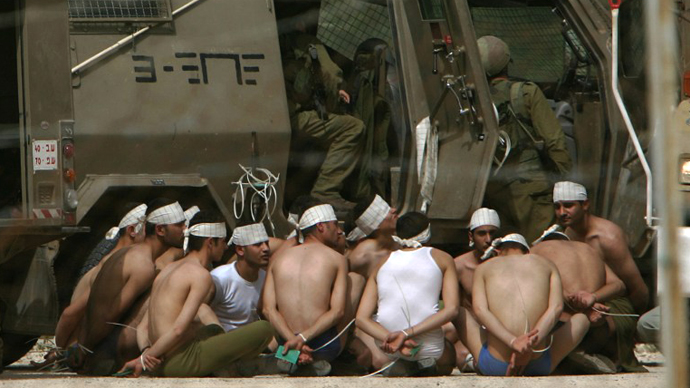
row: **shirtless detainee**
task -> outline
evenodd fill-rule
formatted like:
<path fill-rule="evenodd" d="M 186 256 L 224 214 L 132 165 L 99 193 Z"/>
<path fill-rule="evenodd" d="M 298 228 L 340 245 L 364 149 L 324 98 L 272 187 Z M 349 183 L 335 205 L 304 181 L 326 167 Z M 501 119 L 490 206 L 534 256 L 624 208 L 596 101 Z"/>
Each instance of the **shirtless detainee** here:
<path fill-rule="evenodd" d="M 567 321 L 574 312 L 581 312 L 588 316 L 591 325 L 587 337 L 581 342 L 580 349 L 588 342 L 598 345 L 608 342 L 611 335 L 611 317 L 607 318 L 602 314 L 610 310 L 604 303 L 621 296 L 625 294 L 625 285 L 603 261 L 597 252 L 587 244 L 580 242 L 570 241 L 565 234 L 558 232 L 552 232 L 544 237 L 542 241 L 533 246 L 531 252 L 547 259 L 556 265 L 561 275 L 565 304 L 560 320 Z M 599 356 L 595 358 L 583 352 L 572 353 L 568 358 L 585 367 L 584 372 L 615 373 L 616 369 L 610 360 Z"/>
<path fill-rule="evenodd" d="M 357 314 L 357 326 L 373 338 L 394 364 L 383 373 L 388 376 L 433 375 L 450 375 L 455 365 L 454 347 L 445 340 L 442 326 L 458 316 L 459 298 L 457 276 L 451 256 L 439 249 L 423 247 L 421 241 L 428 241 L 430 236 L 429 220 L 424 214 L 413 212 L 400 218 L 398 232 L 405 248 L 394 251 L 380 263 L 368 280 Z M 439 298 L 443 298 L 443 308 L 439 311 Z"/>
<path fill-rule="evenodd" d="M 388 257 L 392 251 L 397 249 L 401 246 L 394 240 L 398 218 L 395 208 L 391 208 L 389 204 L 379 195 L 375 195 L 371 200 L 358 203 L 353 212 L 356 227 L 346 236 L 352 247 L 346 256 L 348 261 L 350 271 L 349 276 L 352 286 L 349 296 L 350 300 L 359 300 L 364 290 L 365 284 L 380 262 Z M 358 329 L 355 334 L 367 346 L 372 358 L 371 362 L 374 369 L 379 369 L 390 362 L 388 357 L 374 342 L 372 337 Z M 355 304 L 354 314 L 357 309 Z"/>
<path fill-rule="evenodd" d="M 489 258 L 478 267 L 474 275 L 473 294 L 473 309 L 480 322 L 486 327 L 487 339 L 480 351 L 478 367 L 483 375 L 548 375 L 583 338 L 589 327 L 589 321 L 585 315 L 580 313 L 574 314 L 569 321 L 557 329 L 553 330 L 563 309 L 562 288 L 558 270 L 551 262 L 537 255 L 529 254 L 529 248 L 524 238 L 518 234 L 509 234 L 495 244 L 500 257 Z"/>
<path fill-rule="evenodd" d="M 136 327 L 143 316 L 144 297 L 151 286 L 156 275 L 154 260 L 170 247 L 182 247 L 185 220 L 184 213 L 179 203 L 163 199 L 156 199 L 149 204 L 145 227 L 146 235 L 144 242 L 124 248 L 114 254 L 103 266 L 93 284 L 87 305 L 85 317 L 79 337 L 79 341 L 68 360 L 69 365 L 90 374 L 109 375 L 118 370 L 124 361 L 139 353 L 135 330 L 126 330 L 112 323 Z"/>
<path fill-rule="evenodd" d="M 56 327 L 55 340 L 58 349 L 64 349 L 76 342 L 79 331 L 79 324 L 83 318 L 93 282 L 103 266 L 113 254 L 123 248 L 143 241 L 145 236 L 144 231 L 144 222 L 147 208 L 145 204 L 131 206 L 116 228 L 112 227 L 104 237 L 108 240 L 117 240 L 115 247 L 93 268 L 86 273 L 78 282 L 73 292 L 70 305 L 63 311 Z"/>
<path fill-rule="evenodd" d="M 248 360 L 256 357 L 272 339 L 273 331 L 269 323 L 265 321 L 254 322 L 236 330 L 226 333 L 212 313 L 207 318 L 199 317 L 208 312 L 208 305 L 214 286 L 209 271 L 212 262 L 218 262 L 227 248 L 226 241 L 227 233 L 225 223 L 219 215 L 211 212 L 199 212 L 192 220 L 186 232 L 188 254 L 184 258 L 168 265 L 156 279 L 153 285 L 148 311 L 148 332 L 151 345 L 124 366 L 121 371 L 131 370 L 136 377 L 145 369 L 166 377 L 198 377 L 207 376 L 218 370 L 226 368 L 238 360 Z"/>
<path fill-rule="evenodd" d="M 155 261 L 156 272 L 158 273 L 169 264 L 182 258 L 184 255 L 183 249 L 175 247 L 171 247 L 158 257 Z M 184 211 L 185 221 L 185 228 L 188 227 L 191 220 L 200 210 L 198 206 L 192 206 Z"/>
<path fill-rule="evenodd" d="M 626 296 L 610 300 L 606 304 L 609 308 L 609 313 L 616 314 L 611 321 L 615 331 L 617 353 L 614 357 L 623 371 L 630 372 L 643 372 L 647 370 L 639 364 L 634 355 L 634 337 L 637 319 L 628 315 L 635 313 L 639 314 L 646 311 L 649 297 L 648 289 L 644 282 L 628 248 L 626 236 L 619 226 L 612 222 L 589 213 L 589 203 L 586 189 L 580 184 L 564 181 L 555 184 L 553 196 L 555 212 L 559 225 L 566 228 L 565 232 L 571 240 L 583 242 L 595 249 L 615 274 L 624 282 L 627 292 Z M 629 316 L 619 316 L 624 314 Z"/>
<path fill-rule="evenodd" d="M 472 289 L 474 274 L 481 261 L 481 257 L 491 245 L 495 238 L 501 225 L 499 216 L 495 210 L 487 208 L 480 208 L 475 211 L 471 218 L 468 232 L 470 245 L 474 249 L 453 259 L 460 285 L 460 311 L 454 324 L 458 339 L 455 343 L 457 359 L 457 366 L 462 370 L 466 365 L 470 371 L 474 368 L 474 362 L 480 355 L 469 352 L 469 348 L 480 349 L 481 343 L 482 330 L 473 315 L 472 306 Z"/>
<path fill-rule="evenodd" d="M 344 327 L 343 317 L 345 312 L 347 285 L 347 260 L 333 249 L 337 244 L 340 231 L 333 208 L 329 205 L 318 205 L 305 211 L 299 222 L 300 231 L 304 238 L 304 243 L 285 250 L 281 255 L 275 257 L 267 273 L 263 294 L 263 313 L 275 328 L 278 334 L 278 341 L 283 344 L 284 353 L 291 349 L 300 351 L 298 366 L 279 359 L 279 367 L 286 372 L 325 375 L 330 373 L 330 364 L 341 352 L 346 342 L 345 335 L 326 345 L 329 341 L 337 336 L 340 328 Z"/>

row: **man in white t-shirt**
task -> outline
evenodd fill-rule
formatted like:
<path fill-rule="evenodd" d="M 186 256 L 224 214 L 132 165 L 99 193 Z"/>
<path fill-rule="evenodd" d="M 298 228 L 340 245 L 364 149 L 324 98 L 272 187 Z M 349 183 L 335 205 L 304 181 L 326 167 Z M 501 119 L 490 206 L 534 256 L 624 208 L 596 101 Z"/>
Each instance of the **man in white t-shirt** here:
<path fill-rule="evenodd" d="M 270 255 L 269 240 L 263 224 L 258 223 L 237 227 L 234 231 L 229 243 L 235 246 L 235 251 L 238 259 L 232 263 L 218 267 L 211 272 L 212 279 L 215 285 L 215 295 L 211 306 L 226 332 L 258 320 L 257 307 L 266 276 L 265 268 L 267 267 Z"/>

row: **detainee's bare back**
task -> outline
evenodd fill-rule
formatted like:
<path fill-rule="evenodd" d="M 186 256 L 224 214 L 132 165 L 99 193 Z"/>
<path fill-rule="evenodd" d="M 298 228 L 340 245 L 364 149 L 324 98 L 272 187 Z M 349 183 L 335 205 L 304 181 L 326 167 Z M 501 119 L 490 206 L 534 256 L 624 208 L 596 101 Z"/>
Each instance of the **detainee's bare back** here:
<path fill-rule="evenodd" d="M 606 281 L 606 274 L 604 262 L 597 251 L 586 243 L 574 241 L 553 240 L 541 242 L 531 249 L 532 253 L 540 255 L 554 263 L 558 269 L 560 274 L 563 288 L 566 294 L 574 294 L 580 291 L 586 291 L 592 293 L 596 291 L 604 285 Z"/>
<path fill-rule="evenodd" d="M 271 269 L 274 280 L 277 307 L 289 326 L 295 333 L 303 331 L 313 325 L 319 317 L 329 310 L 331 295 L 340 262 L 346 260 L 339 253 L 324 245 L 315 243 L 313 244 L 303 244 L 284 250 L 280 256 L 276 257 Z"/>
<path fill-rule="evenodd" d="M 210 273 L 197 262 L 184 260 L 168 264 L 157 277 L 152 287 L 149 309 L 149 338 L 152 343 L 156 343 L 162 335 L 172 330 L 176 322 L 181 315 L 185 302 L 189 301 L 194 307 L 190 312 L 192 319 L 197 315 L 200 304 L 208 301 L 208 297 L 213 285 Z M 185 344 L 194 337 L 196 327 L 187 327 L 178 343 L 166 353 L 170 354 L 178 347 Z M 191 324 L 198 325 L 198 321 Z"/>
<path fill-rule="evenodd" d="M 119 322 L 140 296 L 148 290 L 153 282 L 155 275 L 155 270 L 150 248 L 144 244 L 138 244 L 122 249 L 115 253 L 103 266 L 92 285 L 86 310 L 85 325 L 79 338 L 80 343 L 88 347 L 97 345 L 101 341 L 111 332 L 114 326 L 106 322 Z"/>
<path fill-rule="evenodd" d="M 552 276 L 558 276 L 555 267 L 545 259 L 533 254 L 526 254 L 492 258 L 478 267 L 475 276 L 483 279 L 488 306 L 491 312 L 509 332 L 516 336 L 524 334 L 533 329 L 540 318 L 547 309 L 549 304 L 550 285 Z M 500 355 L 503 360 L 509 360 L 512 352 L 508 345 L 503 343 L 488 331 L 488 348 L 494 354 Z M 479 286 L 475 279 L 475 287 Z M 478 291 L 474 289 L 475 296 Z"/>

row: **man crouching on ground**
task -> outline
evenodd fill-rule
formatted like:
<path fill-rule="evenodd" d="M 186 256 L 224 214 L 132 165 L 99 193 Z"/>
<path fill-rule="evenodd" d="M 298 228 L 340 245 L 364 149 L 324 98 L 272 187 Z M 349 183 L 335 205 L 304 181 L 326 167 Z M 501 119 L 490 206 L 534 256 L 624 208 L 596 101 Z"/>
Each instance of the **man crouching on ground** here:
<path fill-rule="evenodd" d="M 300 351 L 298 363 L 301 367 L 279 360 L 279 368 L 285 372 L 315 375 L 327 375 L 331 370 L 330 364 L 341 352 L 345 343 L 345 337 L 337 338 L 339 326 L 344 327 L 342 320 L 345 312 L 348 268 L 346 259 L 339 253 L 335 251 L 341 231 L 338 226 L 336 216 L 331 205 L 317 205 L 305 211 L 299 222 L 299 228 L 304 238 L 304 243 L 287 249 L 280 254 L 269 267 L 263 293 L 263 313 L 275 327 L 279 336 L 276 340 L 284 345 L 284 353 L 293 348 Z"/>
<path fill-rule="evenodd" d="M 524 238 L 518 234 L 510 234 L 501 239 L 497 239 L 492 246 L 497 247 L 501 255 L 480 264 L 475 273 L 473 284 L 473 309 L 480 322 L 486 327 L 488 339 L 481 349 L 478 361 L 479 371 L 485 375 L 549 375 L 563 359 L 582 339 L 589 328 L 588 318 L 580 313 L 574 314 L 568 322 L 556 329 L 556 324 L 563 308 L 562 288 L 559 273 L 554 264 L 543 258 L 529 253 L 529 248 Z"/>
<path fill-rule="evenodd" d="M 208 313 L 207 303 L 214 286 L 209 270 L 212 262 L 218 262 L 227 248 L 226 241 L 227 233 L 225 224 L 219 215 L 202 211 L 193 217 L 185 235 L 189 252 L 184 258 L 167 266 L 158 276 L 153 285 L 148 313 L 148 332 L 152 345 L 138 357 L 126 363 L 122 370 L 133 370 L 134 376 L 139 376 L 142 370 L 157 369 L 156 373 L 166 377 L 202 377 L 229 366 L 235 361 L 254 358 L 265 348 L 272 338 L 273 330 L 268 322 L 262 321 L 252 323 L 226 334 L 212 313 L 209 325 L 204 318 L 200 324 L 195 319 L 203 308 Z"/>

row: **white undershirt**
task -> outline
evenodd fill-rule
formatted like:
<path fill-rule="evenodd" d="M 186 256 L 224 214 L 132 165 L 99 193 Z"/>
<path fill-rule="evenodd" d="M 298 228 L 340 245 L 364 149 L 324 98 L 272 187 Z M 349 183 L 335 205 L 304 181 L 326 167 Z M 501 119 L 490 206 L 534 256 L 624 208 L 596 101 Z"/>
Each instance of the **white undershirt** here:
<path fill-rule="evenodd" d="M 221 266 L 213 270 L 211 274 L 216 290 L 214 299 L 211 305 L 219 320 L 226 332 L 258 320 L 257 307 L 258 302 L 265 279 L 266 273 L 263 269 L 259 271 L 259 275 L 256 281 L 250 282 L 241 277 L 236 268 L 236 262 Z"/>

